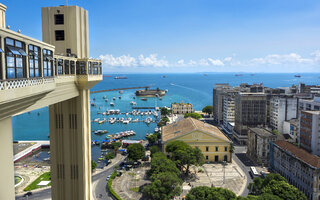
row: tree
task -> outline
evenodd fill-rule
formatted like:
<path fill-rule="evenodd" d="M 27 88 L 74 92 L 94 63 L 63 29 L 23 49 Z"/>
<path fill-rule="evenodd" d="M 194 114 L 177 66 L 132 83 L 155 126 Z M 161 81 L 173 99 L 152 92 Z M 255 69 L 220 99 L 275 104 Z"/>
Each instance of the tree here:
<path fill-rule="evenodd" d="M 167 200 L 172 199 L 173 196 L 179 195 L 181 191 L 181 187 L 180 186 L 182 182 L 183 181 L 179 179 L 177 175 L 171 172 L 161 172 L 154 176 L 152 182 L 152 183 L 148 185 L 143 188 L 143 194 L 147 196 L 149 199 L 158 200 Z"/>
<path fill-rule="evenodd" d="M 158 138 L 157 134 L 152 134 L 146 137 L 150 145 L 151 144 L 152 145 L 156 143 L 158 139 Z"/>
<path fill-rule="evenodd" d="M 285 181 L 279 181 L 273 180 L 269 182 L 269 183 L 266 187 L 262 189 L 262 193 L 267 193 L 280 197 L 281 199 L 292 200 L 307 200 L 307 198 L 303 193 L 293 186 L 289 184 Z"/>
<path fill-rule="evenodd" d="M 134 144 L 132 144 L 128 146 L 127 150 L 128 154 L 128 158 L 131 160 L 136 161 L 143 158 L 144 156 L 145 158 L 145 149 L 142 144 L 138 143 Z"/>
<path fill-rule="evenodd" d="M 93 160 L 92 159 L 91 164 L 92 172 L 95 168 L 96 170 L 97 164 L 94 160 Z"/>
<path fill-rule="evenodd" d="M 198 187 L 192 188 L 186 197 L 186 200 L 216 200 L 214 199 L 221 200 L 231 200 L 236 199 L 236 195 L 231 191 L 227 189 L 222 188 L 210 187 L 204 186 L 200 186 Z"/>
<path fill-rule="evenodd" d="M 156 154 L 154 153 L 160 152 L 160 151 L 159 147 L 154 145 L 155 146 L 151 146 L 150 148 L 151 156 L 152 157 Z"/>
<path fill-rule="evenodd" d="M 105 159 L 108 160 L 113 159 L 115 156 L 114 152 L 110 152 L 105 155 Z"/>
<path fill-rule="evenodd" d="M 209 106 L 205 106 L 202 110 L 202 112 L 209 114 L 209 115 L 212 114 L 213 110 L 213 106 L 207 105 Z"/>
<path fill-rule="evenodd" d="M 166 116 L 170 114 L 170 112 L 167 108 L 163 107 L 162 107 L 160 112 L 162 116 Z"/>
<path fill-rule="evenodd" d="M 193 148 L 189 145 L 182 141 L 172 141 L 171 143 L 170 141 L 166 147 L 166 152 L 168 152 L 171 160 L 174 161 L 177 166 L 181 171 L 185 168 L 185 174 L 188 175 L 190 165 L 202 165 L 204 162 L 204 157 L 201 151 L 197 148 Z"/>
<path fill-rule="evenodd" d="M 275 129 L 271 132 L 276 135 L 280 135 L 280 132 L 276 129 Z"/>
<path fill-rule="evenodd" d="M 122 145 L 122 143 L 120 142 L 114 142 L 111 144 L 111 148 L 114 149 L 114 154 L 116 155 L 118 151 L 118 150 Z"/>
<path fill-rule="evenodd" d="M 158 153 L 154 153 L 152 159 L 151 164 L 151 168 L 148 173 L 151 177 L 151 180 L 153 180 L 156 175 L 162 172 L 170 172 L 178 176 L 179 176 L 180 172 L 178 168 L 176 166 L 174 162 L 166 158 L 165 154 L 161 152 L 156 152 Z"/>
<path fill-rule="evenodd" d="M 202 117 L 200 114 L 196 113 L 187 113 L 184 115 L 184 119 L 185 118 L 191 117 L 197 119 L 201 119 Z"/>
<path fill-rule="evenodd" d="M 272 174 L 269 174 L 263 179 L 259 177 L 253 179 L 254 182 L 249 184 L 248 187 L 250 194 L 258 195 L 262 194 L 262 189 L 268 185 L 272 180 L 279 181 L 285 181 L 286 183 L 286 179 L 279 174 L 275 173 L 270 173 Z"/>

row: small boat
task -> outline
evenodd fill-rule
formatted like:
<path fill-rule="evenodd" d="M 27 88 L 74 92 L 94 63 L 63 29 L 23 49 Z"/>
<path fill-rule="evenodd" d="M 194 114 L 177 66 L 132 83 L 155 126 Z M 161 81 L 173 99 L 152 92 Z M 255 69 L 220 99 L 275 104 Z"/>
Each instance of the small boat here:
<path fill-rule="evenodd" d="M 98 131 L 94 131 L 94 134 L 98 135 L 102 135 L 108 133 L 108 131 L 106 130 L 96 130 Z"/>
<path fill-rule="evenodd" d="M 123 76 L 118 76 L 114 77 L 114 79 L 127 79 L 127 77 Z"/>
<path fill-rule="evenodd" d="M 123 90 L 120 90 L 119 93 L 122 94 L 123 94 Z"/>
<path fill-rule="evenodd" d="M 132 98 L 135 99 L 135 97 Z"/>
<path fill-rule="evenodd" d="M 164 75 L 161 77 L 165 78 L 168 76 Z"/>
<path fill-rule="evenodd" d="M 136 123 L 134 122 L 139 122 L 139 119 L 136 119 L 131 121 L 133 122 Z"/>
<path fill-rule="evenodd" d="M 91 103 L 91 106 L 95 106 L 95 104 L 93 103 Z"/>
<path fill-rule="evenodd" d="M 97 99 L 93 98 L 93 102 L 94 101 Z"/>
<path fill-rule="evenodd" d="M 168 90 L 168 89 L 166 89 L 165 91 L 167 94 Z"/>
<path fill-rule="evenodd" d="M 113 100 L 116 100 L 116 97 L 113 97 Z"/>
<path fill-rule="evenodd" d="M 105 99 L 105 102 L 108 102 L 108 99 Z"/>
<path fill-rule="evenodd" d="M 142 101 L 147 101 L 147 98 L 141 98 Z"/>
<path fill-rule="evenodd" d="M 301 76 L 299 73 L 298 75 L 294 75 L 294 77 L 300 78 Z"/>
<path fill-rule="evenodd" d="M 136 105 L 136 102 L 132 101 L 129 103 L 132 105 Z"/>
<path fill-rule="evenodd" d="M 123 122 L 123 124 L 127 124 L 131 121 L 127 120 L 123 120 L 122 124 Z"/>
<path fill-rule="evenodd" d="M 100 119 L 101 118 L 97 118 L 93 120 L 94 122 L 98 122 Z"/>
<path fill-rule="evenodd" d="M 169 84 L 173 86 L 175 84 L 171 83 Z"/>
<path fill-rule="evenodd" d="M 162 97 L 159 97 L 159 100 L 162 100 Z"/>
<path fill-rule="evenodd" d="M 119 99 L 121 99 L 121 96 L 118 96 Z"/>
<path fill-rule="evenodd" d="M 111 101 L 110 106 L 114 106 L 114 103 L 112 102 Z"/>
<path fill-rule="evenodd" d="M 235 74 L 235 76 L 244 76 L 241 74 Z"/>
<path fill-rule="evenodd" d="M 103 99 L 106 99 L 106 96 L 103 96 Z"/>

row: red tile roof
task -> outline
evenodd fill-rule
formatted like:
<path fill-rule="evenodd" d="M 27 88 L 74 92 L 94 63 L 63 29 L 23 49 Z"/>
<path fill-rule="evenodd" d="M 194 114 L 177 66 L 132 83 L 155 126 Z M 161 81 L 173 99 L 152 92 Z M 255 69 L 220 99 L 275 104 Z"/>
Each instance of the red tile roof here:
<path fill-rule="evenodd" d="M 316 168 L 320 168 L 320 157 L 319 157 L 308 152 L 307 151 L 292 144 L 283 140 L 282 140 L 274 142 L 274 144 L 275 144 L 281 148 L 289 152 L 302 161 Z"/>

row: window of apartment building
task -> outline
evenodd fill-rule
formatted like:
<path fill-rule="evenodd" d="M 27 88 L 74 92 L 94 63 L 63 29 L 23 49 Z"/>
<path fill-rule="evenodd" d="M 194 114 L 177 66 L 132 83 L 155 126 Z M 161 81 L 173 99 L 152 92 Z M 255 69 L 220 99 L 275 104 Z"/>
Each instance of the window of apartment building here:
<path fill-rule="evenodd" d="M 64 30 L 57 30 L 56 29 L 55 34 L 56 41 L 61 41 L 65 40 L 65 37 Z"/>
<path fill-rule="evenodd" d="M 53 63 L 53 52 L 49 50 L 45 49 L 43 49 L 43 74 L 45 77 L 48 76 L 53 76 L 53 68 L 54 70 Z"/>
<path fill-rule="evenodd" d="M 65 72 L 64 70 L 65 74 L 70 74 L 70 61 L 69 60 L 65 60 L 64 67 Z"/>
<path fill-rule="evenodd" d="M 58 75 L 62 75 L 63 73 L 63 60 L 62 59 L 58 59 L 57 67 L 58 71 Z"/>
<path fill-rule="evenodd" d="M 206 160 L 210 159 L 208 158 L 210 157 L 206 156 Z"/>
<path fill-rule="evenodd" d="M 218 147 L 216 145 L 215 150 L 218 151 Z"/>
<path fill-rule="evenodd" d="M 63 25 L 64 23 L 64 15 L 62 14 L 58 14 L 54 15 L 55 24 L 58 25 Z"/>
<path fill-rule="evenodd" d="M 41 61 L 40 54 L 40 47 L 38 47 L 33 45 L 29 45 L 28 47 L 29 61 L 29 77 L 40 77 L 41 75 L 41 64 L 40 59 Z"/>
<path fill-rule="evenodd" d="M 74 61 L 70 61 L 70 70 L 71 74 L 75 74 L 75 62 Z"/>
<path fill-rule="evenodd" d="M 6 75 L 7 79 L 23 78 L 26 77 L 26 72 L 25 74 L 26 66 L 25 59 L 27 55 L 25 52 L 25 45 L 23 42 L 9 38 L 6 38 L 5 41 L 6 64 Z"/>
<path fill-rule="evenodd" d="M 206 147 L 206 151 L 208 152 L 209 151 L 209 147 L 207 145 Z"/>
<path fill-rule="evenodd" d="M 229 151 L 228 150 L 228 147 L 226 145 L 225 147 L 225 152 Z"/>

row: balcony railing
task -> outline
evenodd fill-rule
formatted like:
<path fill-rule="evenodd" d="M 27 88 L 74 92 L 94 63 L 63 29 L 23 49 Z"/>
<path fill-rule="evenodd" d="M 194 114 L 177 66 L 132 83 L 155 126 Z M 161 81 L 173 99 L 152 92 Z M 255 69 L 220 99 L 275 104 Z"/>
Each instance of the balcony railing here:
<path fill-rule="evenodd" d="M 54 77 L 41 77 L 37 78 L 27 78 L 15 79 L 1 80 L 0 83 L 0 91 L 3 90 L 13 89 L 26 87 L 40 85 L 54 82 Z"/>

